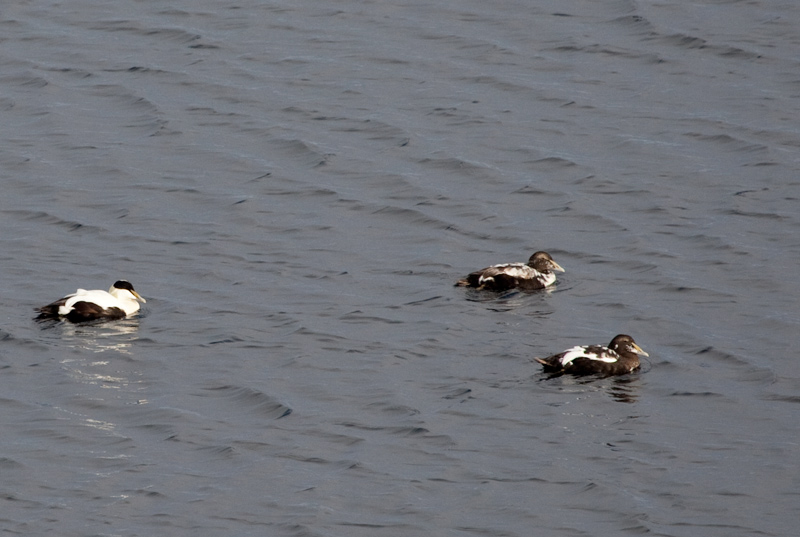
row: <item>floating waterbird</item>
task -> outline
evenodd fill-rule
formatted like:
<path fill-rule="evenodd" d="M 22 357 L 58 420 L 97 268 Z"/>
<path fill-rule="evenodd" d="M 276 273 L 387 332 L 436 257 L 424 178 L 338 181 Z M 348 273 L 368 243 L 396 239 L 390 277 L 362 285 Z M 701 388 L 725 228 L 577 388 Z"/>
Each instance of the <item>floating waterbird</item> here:
<path fill-rule="evenodd" d="M 565 272 L 563 268 L 557 263 L 552 258 L 547 252 L 539 251 L 531 255 L 527 263 L 510 263 L 494 265 L 471 273 L 467 276 L 457 281 L 456 285 L 496 291 L 503 291 L 516 288 L 524 290 L 536 290 L 545 288 L 555 283 L 556 279 L 555 271 Z"/>
<path fill-rule="evenodd" d="M 114 283 L 108 291 L 79 289 L 75 292 L 50 304 L 36 309 L 39 313 L 36 320 L 55 319 L 63 318 L 75 323 L 103 319 L 110 320 L 124 318 L 137 312 L 140 308 L 139 302 L 145 303 L 147 301 L 139 295 L 128 281 L 120 280 Z"/>

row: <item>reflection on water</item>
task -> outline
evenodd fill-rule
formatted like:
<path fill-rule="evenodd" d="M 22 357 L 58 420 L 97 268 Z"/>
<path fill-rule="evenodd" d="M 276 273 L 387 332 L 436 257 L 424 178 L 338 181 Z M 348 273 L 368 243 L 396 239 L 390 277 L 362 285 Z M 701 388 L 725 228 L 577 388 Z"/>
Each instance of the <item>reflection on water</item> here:
<path fill-rule="evenodd" d="M 514 289 L 503 291 L 477 290 L 478 289 L 468 288 L 464 291 L 465 299 L 472 302 L 496 302 L 513 306 L 518 306 L 525 303 L 524 299 L 527 297 L 541 295 L 550 295 L 559 288 L 556 284 L 542 289 L 532 290 L 524 290 Z"/>
<path fill-rule="evenodd" d="M 121 353 L 130 354 L 131 344 L 137 339 L 140 322 L 138 316 L 110 322 L 96 322 L 75 324 L 63 321 L 47 321 L 42 323 L 42 330 L 55 330 L 62 344 L 66 344 L 67 347 L 84 350 L 95 353 L 110 351 L 116 351 Z"/>
<path fill-rule="evenodd" d="M 633 403 L 638 400 L 641 383 L 640 373 L 636 372 L 627 375 L 612 377 L 600 377 L 596 375 L 575 376 L 559 372 L 551 374 L 541 373 L 542 377 L 539 380 L 557 391 L 581 393 L 587 391 L 603 391 L 616 402 Z"/>
<path fill-rule="evenodd" d="M 607 394 L 618 402 L 629 403 L 633 403 L 637 401 L 639 396 L 640 378 L 635 373 L 634 376 L 627 376 L 623 378 L 617 378 L 613 379 L 613 383 L 606 387 Z"/>
<path fill-rule="evenodd" d="M 121 361 L 126 361 L 131 354 L 132 346 L 139 336 L 140 317 L 133 317 L 120 320 L 73 324 L 69 322 L 48 320 L 40 323 L 42 330 L 54 339 L 59 347 L 76 351 L 71 353 L 64 352 L 60 362 L 66 369 L 69 376 L 83 384 L 115 389 L 128 388 L 141 380 L 131 380 L 131 375 L 139 376 L 138 370 L 132 371 L 127 368 L 120 370 Z M 97 357 L 101 353 L 105 353 L 101 358 Z"/>
<path fill-rule="evenodd" d="M 70 377 L 84 384 L 97 385 L 102 388 L 111 388 L 115 389 L 126 388 L 132 383 L 128 377 L 108 374 L 105 369 L 112 365 L 110 361 L 98 361 L 88 362 L 83 360 L 65 359 L 60 362 L 68 369 Z"/>
<path fill-rule="evenodd" d="M 102 431 L 109 432 L 114 432 L 116 429 L 116 424 L 106 421 L 98 420 L 89 418 L 85 418 L 84 423 L 85 425 Z"/>

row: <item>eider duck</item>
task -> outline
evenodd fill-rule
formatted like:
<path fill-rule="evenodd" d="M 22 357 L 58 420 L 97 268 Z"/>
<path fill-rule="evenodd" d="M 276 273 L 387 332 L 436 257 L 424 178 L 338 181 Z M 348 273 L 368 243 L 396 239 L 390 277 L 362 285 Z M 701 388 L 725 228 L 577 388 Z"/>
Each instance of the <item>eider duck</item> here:
<path fill-rule="evenodd" d="M 650 356 L 637 345 L 631 336 L 620 334 L 615 337 L 607 347 L 599 345 L 577 346 L 543 359 L 535 358 L 535 360 L 543 365 L 545 372 L 554 373 L 568 373 L 576 375 L 589 375 L 596 374 L 606 376 L 628 374 L 640 367 L 639 355 Z"/>
<path fill-rule="evenodd" d="M 542 289 L 553 284 L 557 280 L 554 271 L 565 272 L 563 268 L 553 260 L 549 254 L 543 251 L 539 251 L 531 255 L 527 263 L 511 263 L 494 265 L 471 273 L 457 282 L 455 286 L 464 286 L 495 291 L 503 291 L 516 288 L 524 290 L 535 290 Z"/>
<path fill-rule="evenodd" d="M 108 291 L 79 289 L 74 293 L 50 304 L 36 309 L 39 313 L 35 320 L 57 319 L 64 318 L 75 323 L 103 319 L 107 320 L 122 319 L 137 312 L 140 308 L 139 302 L 145 303 L 147 301 L 139 295 L 128 281 L 120 280 L 112 285 Z"/>

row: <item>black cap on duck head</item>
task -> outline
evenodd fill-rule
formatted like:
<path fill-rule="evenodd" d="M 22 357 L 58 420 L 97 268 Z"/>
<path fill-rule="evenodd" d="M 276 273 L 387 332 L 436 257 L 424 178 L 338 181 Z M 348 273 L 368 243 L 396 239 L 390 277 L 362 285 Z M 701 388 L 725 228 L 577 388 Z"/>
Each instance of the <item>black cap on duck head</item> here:
<path fill-rule="evenodd" d="M 112 286 L 118 289 L 125 289 L 129 291 L 134 291 L 134 289 L 131 283 L 125 280 L 117 280 Z"/>

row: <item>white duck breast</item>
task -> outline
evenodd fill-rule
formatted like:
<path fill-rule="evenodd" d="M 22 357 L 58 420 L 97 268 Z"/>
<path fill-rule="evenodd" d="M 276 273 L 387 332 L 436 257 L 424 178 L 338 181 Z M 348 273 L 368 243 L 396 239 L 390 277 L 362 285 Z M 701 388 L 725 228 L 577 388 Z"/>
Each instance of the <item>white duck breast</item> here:
<path fill-rule="evenodd" d="M 619 354 L 612 350 L 601 346 L 577 346 L 563 352 L 559 360 L 562 366 L 565 367 L 576 359 L 583 358 L 600 362 L 611 363 L 617 362 L 621 358 Z"/>

